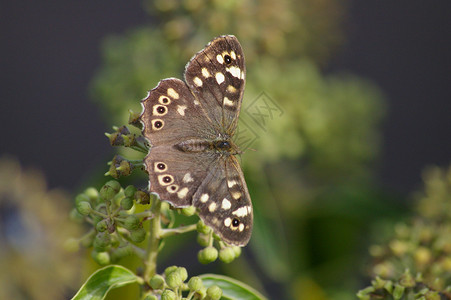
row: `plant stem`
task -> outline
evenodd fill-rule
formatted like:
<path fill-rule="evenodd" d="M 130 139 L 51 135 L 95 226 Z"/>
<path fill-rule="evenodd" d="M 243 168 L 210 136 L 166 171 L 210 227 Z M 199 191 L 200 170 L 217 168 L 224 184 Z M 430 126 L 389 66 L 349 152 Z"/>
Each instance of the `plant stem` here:
<path fill-rule="evenodd" d="M 189 225 L 176 228 L 170 229 L 162 229 L 161 237 L 164 238 L 177 234 L 180 234 L 196 230 L 197 226 L 197 224 L 193 224 Z"/>
<path fill-rule="evenodd" d="M 152 212 L 154 216 L 150 221 L 149 236 L 149 240 L 146 253 L 147 256 L 145 262 L 144 280 L 148 283 L 152 276 L 156 274 L 157 266 L 157 258 L 159 245 L 161 238 L 161 225 L 160 220 L 161 206 L 161 202 L 159 199 L 155 199 L 152 208 Z"/>

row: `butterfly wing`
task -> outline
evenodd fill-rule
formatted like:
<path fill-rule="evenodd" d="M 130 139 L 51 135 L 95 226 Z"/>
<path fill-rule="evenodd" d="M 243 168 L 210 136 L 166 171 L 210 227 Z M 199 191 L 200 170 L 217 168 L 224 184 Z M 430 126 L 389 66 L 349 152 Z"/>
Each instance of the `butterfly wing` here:
<path fill-rule="evenodd" d="M 229 140 L 235 133 L 245 85 L 245 68 L 243 51 L 237 39 L 233 36 L 222 36 L 215 39 L 192 58 L 185 68 L 185 82 L 174 78 L 162 80 L 149 94 L 147 98 L 142 101 L 143 109 L 141 120 L 144 126 L 143 134 L 149 141 L 152 147 L 144 161 L 150 180 L 150 190 L 176 207 L 194 205 L 199 211 L 199 216 L 227 243 L 240 246 L 247 245 L 251 234 L 253 218 L 251 201 L 241 169 L 235 157 L 230 153 L 224 154 L 210 148 L 213 142 L 218 139 Z"/>
<path fill-rule="evenodd" d="M 199 101 L 205 112 L 211 122 L 219 132 L 227 134 L 230 138 L 236 130 L 243 95 L 245 86 L 245 65 L 244 54 L 240 44 L 235 36 L 221 36 L 210 42 L 204 49 L 197 53 L 187 65 L 185 71 L 185 80 L 190 89 Z"/>
<path fill-rule="evenodd" d="M 188 153 L 177 150 L 174 146 L 182 141 L 199 138 L 200 136 L 211 139 L 215 137 L 216 133 L 185 83 L 178 79 L 170 78 L 161 81 L 142 102 L 143 110 L 140 121 L 144 124 L 143 134 L 150 142 L 151 148 L 144 160 L 146 170 L 149 174 L 150 190 L 158 194 L 161 199 L 169 202 L 176 207 L 180 207 L 192 205 L 192 196 L 205 176 L 206 168 L 217 158 L 207 153 Z"/>
<path fill-rule="evenodd" d="M 232 245 L 243 246 L 247 244 L 251 235 L 253 223 L 253 217 L 251 200 L 243 174 L 237 160 L 233 155 L 228 157 L 221 157 L 217 163 L 212 164 L 207 175 L 193 196 L 193 205 L 199 209 L 199 215 L 206 224 L 213 228 L 214 232 L 220 236 L 222 240 Z"/>
<path fill-rule="evenodd" d="M 143 111 L 140 118 L 144 126 L 143 134 L 149 141 L 152 147 L 158 147 L 163 145 L 170 146 L 174 145 L 181 141 L 202 137 L 205 139 L 211 139 L 215 138 L 217 134 L 207 118 L 199 103 L 190 91 L 188 87 L 182 80 L 174 78 L 169 78 L 161 81 L 154 89 L 150 91 L 147 97 L 141 101 L 143 107 Z"/>

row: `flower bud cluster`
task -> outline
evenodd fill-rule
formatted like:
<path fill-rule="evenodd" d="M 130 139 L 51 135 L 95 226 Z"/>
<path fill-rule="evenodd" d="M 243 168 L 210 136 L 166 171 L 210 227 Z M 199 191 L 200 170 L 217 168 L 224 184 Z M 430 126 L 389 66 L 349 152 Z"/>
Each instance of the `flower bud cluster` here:
<path fill-rule="evenodd" d="M 117 181 L 111 180 L 101 187 L 99 191 L 92 187 L 87 189 L 75 198 L 75 208 L 71 213 L 71 217 L 80 221 L 85 220 L 93 225 L 93 229 L 81 239 L 81 244 L 86 247 L 93 247 L 92 258 L 101 265 L 105 265 L 115 261 L 125 256 L 132 254 L 134 250 L 130 243 L 135 244 L 143 242 L 146 237 L 146 231 L 142 225 L 142 214 L 134 214 L 136 203 L 147 205 L 150 203 L 150 197 L 148 193 L 137 189 L 133 186 L 127 186 L 124 190 Z"/>
<path fill-rule="evenodd" d="M 197 240 L 199 244 L 203 247 L 205 247 L 198 252 L 198 260 L 203 264 L 207 264 L 216 261 L 218 257 L 222 262 L 229 263 L 231 262 L 241 255 L 241 248 L 237 246 L 230 246 L 223 242 L 213 233 L 211 228 L 205 224 L 201 219 L 197 224 L 198 237 Z M 217 247 L 214 246 L 214 239 L 217 243 Z"/>
<path fill-rule="evenodd" d="M 140 151 L 144 153 L 147 153 L 149 149 L 149 146 L 146 140 L 142 135 L 138 135 L 134 133 L 130 132 L 129 128 L 125 125 L 120 127 L 112 127 L 115 131 L 112 133 L 105 133 L 110 142 L 111 146 L 122 146 L 132 148 L 136 150 Z M 133 122 L 138 122 L 135 120 L 130 120 Z M 140 124 L 139 122 L 132 125 Z M 135 113 L 134 115 L 130 117 L 135 117 Z"/>
<path fill-rule="evenodd" d="M 417 193 L 418 201 L 418 216 L 410 222 L 397 224 L 394 229 L 393 238 L 385 245 L 375 245 L 370 248 L 370 253 L 374 258 L 375 263 L 371 270 L 376 279 L 372 281 L 372 285 L 360 291 L 357 295 L 362 299 L 450 299 L 451 283 L 451 205 L 449 200 L 451 196 L 451 169 L 445 172 L 438 168 L 431 168 L 424 174 L 425 184 L 424 193 Z"/>
<path fill-rule="evenodd" d="M 148 283 L 151 289 L 144 299 L 150 300 L 153 299 L 169 300 L 190 299 L 219 300 L 222 296 L 222 291 L 218 286 L 214 285 L 207 288 L 204 285 L 201 278 L 196 276 L 192 277 L 188 280 L 188 275 L 187 270 L 183 267 L 171 266 L 165 269 L 162 275 L 158 274 L 154 275 L 149 281 Z"/>

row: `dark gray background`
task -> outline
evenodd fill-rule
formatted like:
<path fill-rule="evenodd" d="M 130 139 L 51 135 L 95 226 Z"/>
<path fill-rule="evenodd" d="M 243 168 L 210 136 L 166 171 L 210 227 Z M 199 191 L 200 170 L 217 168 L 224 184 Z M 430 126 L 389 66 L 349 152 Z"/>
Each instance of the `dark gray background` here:
<path fill-rule="evenodd" d="M 96 69 L 100 67 L 100 40 L 109 33 L 123 33 L 132 28 L 151 21 L 142 9 L 140 1 L 99 1 L 3 1 L 0 7 L 1 38 L 0 57 L 0 103 L 1 119 L 0 154 L 13 154 L 26 166 L 34 166 L 44 170 L 51 187 L 78 188 L 93 167 L 105 162 L 112 151 L 103 133 L 108 128 L 103 123 L 98 108 L 89 101 L 87 87 Z M 378 177 L 385 188 L 404 194 L 419 186 L 421 170 L 427 165 L 434 164 L 447 167 L 451 160 L 451 83 L 449 73 L 451 69 L 451 6 L 449 0 L 435 1 L 412 0 L 408 1 L 355 1 L 350 1 L 350 17 L 347 22 L 347 43 L 328 68 L 327 72 L 348 71 L 374 81 L 388 97 L 389 113 L 383 127 L 383 152 L 378 169 Z"/>

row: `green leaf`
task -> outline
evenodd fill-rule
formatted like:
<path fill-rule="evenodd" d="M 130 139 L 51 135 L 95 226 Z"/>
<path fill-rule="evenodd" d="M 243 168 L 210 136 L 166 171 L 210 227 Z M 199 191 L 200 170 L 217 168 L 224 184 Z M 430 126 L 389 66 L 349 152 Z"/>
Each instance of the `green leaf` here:
<path fill-rule="evenodd" d="M 221 275 L 211 274 L 205 274 L 199 276 L 202 280 L 205 286 L 208 287 L 215 285 L 219 286 L 223 292 L 221 299 L 226 300 L 263 300 L 268 299 L 251 287 L 239 281 L 229 277 Z"/>
<path fill-rule="evenodd" d="M 77 293 L 71 300 L 80 300 L 84 299 L 97 300 L 104 299 L 106 295 L 111 289 L 116 288 L 132 283 L 137 282 L 139 279 L 134 273 L 127 269 L 121 266 L 117 265 L 111 265 L 98 270 L 90 276 Z"/>

